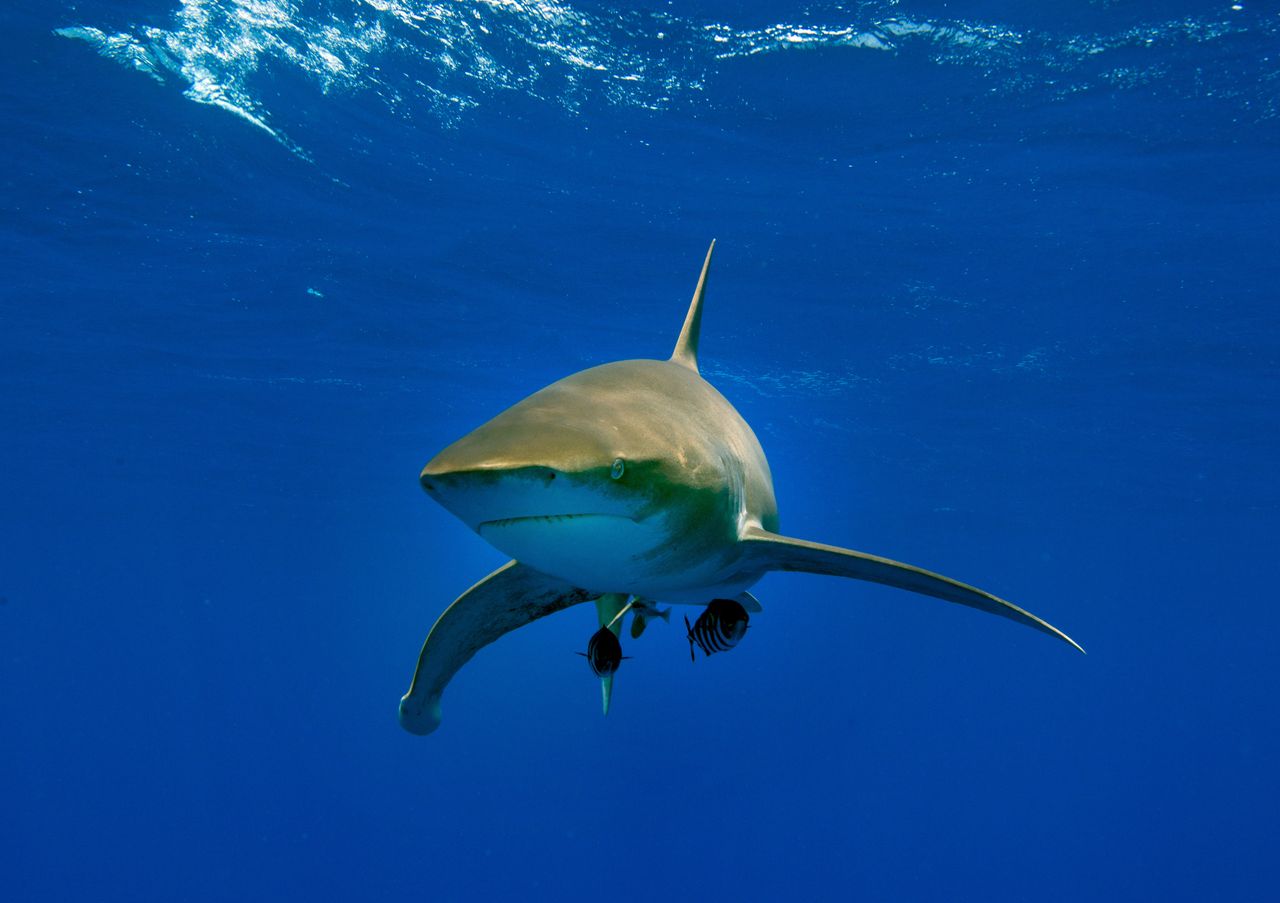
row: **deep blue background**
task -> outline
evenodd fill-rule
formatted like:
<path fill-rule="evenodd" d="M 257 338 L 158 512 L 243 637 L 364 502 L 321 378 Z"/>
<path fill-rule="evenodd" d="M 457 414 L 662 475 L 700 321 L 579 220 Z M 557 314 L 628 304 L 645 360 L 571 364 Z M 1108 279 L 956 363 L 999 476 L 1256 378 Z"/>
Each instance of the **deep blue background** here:
<path fill-rule="evenodd" d="M 130 3 L 31 4 L 0 15 L 0 890 L 4 900 L 469 899 L 473 898 L 1034 900 L 1269 899 L 1277 841 L 1276 595 L 1280 441 L 1280 166 L 1280 16 L 1256 3 L 873 3 L 795 9 L 721 2 L 564 7 L 421 2 L 288 4 Z M 812 576 L 770 575 L 756 589 L 766 609 L 739 650 L 690 666 L 682 630 L 658 624 L 630 648 L 607 720 L 578 651 L 596 624 L 588 606 L 539 622 L 480 654 L 449 688 L 441 731 L 423 740 L 401 731 L 395 715 L 426 629 L 454 596 L 504 559 L 420 493 L 415 475 L 433 452 L 528 392 L 586 365 L 670 353 L 708 238 L 720 239 L 703 328 L 704 373 L 742 410 L 770 454 L 785 532 L 900 558 L 973 582 L 1030 608 L 1082 642 L 1087 658 L 1014 624 L 888 589 Z M 110 46 L 53 31 L 77 26 L 119 38 Z"/>

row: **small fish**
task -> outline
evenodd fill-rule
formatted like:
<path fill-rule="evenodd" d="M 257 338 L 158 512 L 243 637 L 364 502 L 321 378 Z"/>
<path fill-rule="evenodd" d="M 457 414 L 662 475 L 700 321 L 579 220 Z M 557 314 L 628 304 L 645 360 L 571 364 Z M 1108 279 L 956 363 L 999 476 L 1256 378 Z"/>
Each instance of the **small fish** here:
<path fill-rule="evenodd" d="M 748 627 L 749 617 L 744 607 L 738 601 L 727 599 L 714 599 L 691 626 L 686 615 L 685 620 L 690 646 L 691 661 L 695 660 L 694 644 L 708 656 L 718 652 L 727 651 L 737 645 L 745 634 Z"/>
<path fill-rule="evenodd" d="M 620 668 L 620 663 L 624 658 L 619 640 L 607 626 L 599 629 L 590 639 L 585 653 L 579 652 L 578 654 L 588 659 L 588 663 L 595 676 L 603 678 L 611 676 Z"/>
<path fill-rule="evenodd" d="M 671 611 L 670 607 L 660 610 L 655 603 L 637 599 L 632 602 L 630 606 L 633 616 L 630 630 L 630 634 L 633 639 L 637 639 L 641 636 L 650 620 L 655 619 L 660 619 L 668 623 Z"/>

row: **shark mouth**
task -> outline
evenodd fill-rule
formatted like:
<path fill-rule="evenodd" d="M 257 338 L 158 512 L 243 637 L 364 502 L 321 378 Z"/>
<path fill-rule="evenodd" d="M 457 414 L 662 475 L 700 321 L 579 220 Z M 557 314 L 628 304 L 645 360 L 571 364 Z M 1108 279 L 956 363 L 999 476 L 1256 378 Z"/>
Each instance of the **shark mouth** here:
<path fill-rule="evenodd" d="M 635 519 L 624 515 L 600 513 L 568 513 L 559 514 L 524 516 L 489 520 L 481 522 L 477 527 L 477 531 L 481 531 L 486 528 L 502 528 L 525 524 L 550 524 L 565 523 L 592 518 L 613 518 L 635 522 Z"/>

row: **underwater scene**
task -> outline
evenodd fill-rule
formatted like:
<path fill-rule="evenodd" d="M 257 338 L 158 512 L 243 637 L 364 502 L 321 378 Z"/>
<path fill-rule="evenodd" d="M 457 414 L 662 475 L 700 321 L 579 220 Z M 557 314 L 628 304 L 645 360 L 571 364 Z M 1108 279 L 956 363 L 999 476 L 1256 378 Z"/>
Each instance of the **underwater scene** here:
<path fill-rule="evenodd" d="M 1280 525 L 1280 6 L 1241 0 L 598 2 L 591 0 L 51 0 L 0 9 L 0 900 L 484 900 L 1253 901 L 1273 898 L 1280 800 L 1276 580 Z"/>

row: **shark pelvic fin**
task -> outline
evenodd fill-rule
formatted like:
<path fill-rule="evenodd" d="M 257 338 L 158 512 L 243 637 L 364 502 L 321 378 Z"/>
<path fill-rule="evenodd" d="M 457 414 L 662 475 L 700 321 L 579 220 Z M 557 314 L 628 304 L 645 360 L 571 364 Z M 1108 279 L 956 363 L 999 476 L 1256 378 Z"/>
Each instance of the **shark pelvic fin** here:
<path fill-rule="evenodd" d="M 698 372 L 698 349 L 703 302 L 707 279 L 715 243 L 713 239 L 708 250 L 680 335 L 670 360 Z"/>
<path fill-rule="evenodd" d="M 480 649 L 506 634 L 535 620 L 592 598 L 587 592 L 513 561 L 495 571 L 462 594 L 441 615 L 426 638 L 410 688 L 401 701 L 399 712 L 400 724 L 411 733 L 425 735 L 436 729 L 440 722 L 440 700 L 444 689 L 454 674 Z"/>
<path fill-rule="evenodd" d="M 984 591 L 944 576 L 907 564 L 860 552 L 773 534 L 758 527 L 749 527 L 743 532 L 742 541 L 750 560 L 763 570 L 808 572 L 846 577 L 884 584 L 964 605 L 1032 627 L 1065 642 L 1083 653 L 1083 648 L 1060 630 L 1021 608 Z"/>

